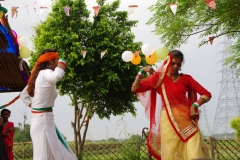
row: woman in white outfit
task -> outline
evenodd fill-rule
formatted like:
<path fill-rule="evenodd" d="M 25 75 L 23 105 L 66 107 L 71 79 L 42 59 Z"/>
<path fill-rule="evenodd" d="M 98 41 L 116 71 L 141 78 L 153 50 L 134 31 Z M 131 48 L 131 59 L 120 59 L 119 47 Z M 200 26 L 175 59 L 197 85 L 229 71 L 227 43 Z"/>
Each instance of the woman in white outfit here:
<path fill-rule="evenodd" d="M 37 62 L 34 67 L 28 84 L 21 93 L 20 97 L 25 104 L 31 107 L 32 115 L 31 126 L 30 130 L 33 146 L 33 160 L 75 160 L 77 159 L 75 155 L 61 136 L 54 122 L 54 116 L 52 111 L 53 109 L 55 100 L 58 94 L 56 87 L 56 82 L 60 81 L 64 75 L 64 71 L 67 65 L 66 61 L 64 59 L 60 58 L 57 52 L 50 49 L 48 49 L 41 52 Z"/>

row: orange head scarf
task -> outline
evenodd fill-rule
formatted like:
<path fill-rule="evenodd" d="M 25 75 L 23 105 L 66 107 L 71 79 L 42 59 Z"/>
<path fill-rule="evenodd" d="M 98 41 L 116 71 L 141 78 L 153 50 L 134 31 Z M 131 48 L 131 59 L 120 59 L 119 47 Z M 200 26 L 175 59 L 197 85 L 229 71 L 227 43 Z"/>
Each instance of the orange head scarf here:
<path fill-rule="evenodd" d="M 34 66 L 33 70 L 32 71 L 32 75 L 36 69 L 37 66 L 42 62 L 46 62 L 53 59 L 59 58 L 59 56 L 57 52 L 48 52 L 46 53 L 41 55 L 38 59 Z M 29 82 L 31 78 L 32 77 L 30 77 Z"/>

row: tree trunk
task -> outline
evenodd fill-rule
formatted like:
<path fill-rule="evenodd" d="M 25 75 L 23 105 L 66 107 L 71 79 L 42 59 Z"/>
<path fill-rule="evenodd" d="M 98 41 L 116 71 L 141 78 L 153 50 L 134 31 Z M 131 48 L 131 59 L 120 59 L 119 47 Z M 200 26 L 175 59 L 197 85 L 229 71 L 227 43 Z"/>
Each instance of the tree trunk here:
<path fill-rule="evenodd" d="M 76 125 L 78 132 L 77 137 L 78 143 L 77 141 L 78 145 L 78 152 L 77 150 L 78 154 L 77 157 L 80 157 L 81 155 L 80 149 L 81 137 L 81 130 L 80 121 L 82 116 L 80 115 L 82 114 L 80 110 L 80 113 L 78 113 L 77 121 Z M 81 109 L 82 111 L 82 108 Z"/>
<path fill-rule="evenodd" d="M 82 141 L 80 147 L 80 152 L 81 154 L 84 148 L 84 145 L 87 133 L 89 123 L 90 117 L 89 115 L 86 122 L 86 126 L 83 134 Z"/>
<path fill-rule="evenodd" d="M 74 122 L 72 122 L 72 126 L 74 131 L 74 147 L 76 156 L 79 160 L 82 159 L 82 154 L 84 147 L 84 145 L 87 133 L 89 121 L 91 117 L 90 115 L 91 113 L 91 108 L 90 110 L 86 108 L 86 104 L 83 102 L 81 102 L 81 104 L 78 102 L 76 97 L 74 96 L 76 95 L 72 95 L 71 99 L 74 105 Z M 84 125 L 85 127 L 83 134 L 82 136 L 81 134 L 81 130 Z M 85 113 L 83 113 L 84 111 Z M 82 115 L 84 114 L 84 116 Z"/>
<path fill-rule="evenodd" d="M 72 126 L 74 131 L 74 142 L 75 154 L 78 155 L 79 154 L 78 151 L 77 134 L 78 134 L 77 131 L 76 127 L 77 113 L 78 108 L 77 104 L 75 104 L 74 111 L 74 122 L 72 122 Z"/>

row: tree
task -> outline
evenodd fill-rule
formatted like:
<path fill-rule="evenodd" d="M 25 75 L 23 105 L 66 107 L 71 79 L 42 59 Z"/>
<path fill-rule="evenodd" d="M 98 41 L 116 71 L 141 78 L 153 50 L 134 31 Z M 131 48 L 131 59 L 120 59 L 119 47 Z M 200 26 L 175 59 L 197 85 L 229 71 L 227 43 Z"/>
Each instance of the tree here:
<path fill-rule="evenodd" d="M 161 36 L 160 39 L 165 45 L 171 49 L 178 47 L 182 44 L 187 42 L 187 41 L 192 35 L 199 34 L 202 40 L 199 44 L 199 46 L 206 44 L 210 41 L 209 37 L 216 38 L 225 35 L 229 38 L 236 39 L 237 41 L 231 48 L 232 55 L 227 62 L 233 61 L 232 67 L 238 68 L 238 64 L 240 63 L 239 53 L 240 49 L 240 27 L 239 23 L 240 15 L 239 13 L 240 9 L 240 1 L 236 0 L 226 1 L 228 0 L 219 1 L 215 0 L 216 5 L 216 9 L 213 9 L 206 5 L 204 0 L 179 0 L 177 3 L 177 11 L 175 16 L 168 5 L 174 1 L 170 0 L 158 0 L 155 5 L 151 5 L 150 9 L 153 13 L 152 18 L 148 22 L 148 24 L 154 24 L 155 28 L 154 33 Z"/>
<path fill-rule="evenodd" d="M 135 134 L 131 135 L 126 141 L 133 142 L 144 142 L 146 139 L 143 137 L 142 139 L 141 135 Z"/>
<path fill-rule="evenodd" d="M 236 134 L 235 134 L 237 138 L 240 138 L 240 116 L 237 117 L 232 119 L 230 123 L 231 128 L 233 128 L 236 132 Z"/>
<path fill-rule="evenodd" d="M 74 120 L 72 124 L 74 131 L 74 139 L 76 155 L 80 157 L 85 140 L 90 119 L 95 113 L 101 118 L 110 118 L 110 115 L 120 115 L 129 112 L 135 115 L 135 109 L 133 103 L 137 97 L 130 91 L 132 83 L 139 69 L 139 67 L 130 63 L 123 62 L 120 55 L 127 50 L 132 51 L 139 50 L 141 43 L 134 42 L 134 35 L 131 30 L 138 22 L 129 20 L 126 11 L 118 11 L 120 0 L 117 0 L 111 3 L 105 3 L 105 0 L 98 0 L 97 2 L 100 7 L 99 14 L 93 17 L 93 21 L 90 21 L 89 15 L 90 13 L 86 8 L 86 3 L 82 0 L 77 0 L 73 1 L 67 0 L 58 0 L 53 4 L 51 13 L 47 16 L 45 21 L 41 21 L 38 25 L 34 27 L 35 34 L 33 40 L 35 51 L 30 62 L 32 67 L 36 61 L 38 53 L 45 48 L 56 48 L 61 56 L 67 59 L 68 65 L 65 77 L 56 85 L 61 95 L 69 95 L 72 101 L 71 105 L 74 106 Z M 66 6 L 70 6 L 70 16 L 66 15 L 62 9 Z M 100 53 L 100 52 L 107 49 L 107 53 L 101 60 Z M 86 58 L 82 58 L 81 51 L 86 49 L 87 53 Z"/>
<path fill-rule="evenodd" d="M 30 130 L 30 126 L 29 124 L 25 124 L 24 128 L 23 126 L 23 129 L 21 125 L 18 126 L 20 127 L 14 127 L 14 142 L 29 142 L 31 141 Z M 66 136 L 61 133 L 62 137 L 66 140 Z M 21 124 L 22 123 L 17 123 L 20 124 Z"/>
<path fill-rule="evenodd" d="M 14 138 L 14 142 L 27 142 L 31 141 L 30 130 L 30 126 L 29 124 L 25 124 L 24 129 L 23 127 L 23 130 L 21 126 L 17 127 L 13 127 L 15 128 Z"/>
<path fill-rule="evenodd" d="M 92 140 L 86 139 L 85 142 L 92 142 Z"/>
<path fill-rule="evenodd" d="M 107 141 L 110 142 L 115 142 L 119 141 L 115 138 L 111 137 L 110 138 L 109 137 Z"/>
<path fill-rule="evenodd" d="M 21 112 L 23 111 L 20 111 L 23 116 L 23 124 L 22 124 L 19 122 L 18 124 L 20 129 L 23 129 L 25 127 L 27 118 L 26 107 L 26 106 L 22 109 L 25 111 Z M 20 128 L 20 126 L 21 126 L 21 127 Z"/>

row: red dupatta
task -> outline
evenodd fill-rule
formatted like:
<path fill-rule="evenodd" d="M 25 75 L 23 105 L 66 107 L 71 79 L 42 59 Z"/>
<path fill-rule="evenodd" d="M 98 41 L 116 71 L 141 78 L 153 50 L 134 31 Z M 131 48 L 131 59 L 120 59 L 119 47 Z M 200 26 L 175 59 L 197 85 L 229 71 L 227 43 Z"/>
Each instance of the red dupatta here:
<path fill-rule="evenodd" d="M 6 148 L 6 149 L 11 148 L 13 147 L 13 143 L 14 139 L 13 140 L 14 136 L 14 131 L 9 131 L 10 128 L 14 128 L 14 123 L 10 122 L 8 122 L 6 126 L 3 127 L 2 133 L 7 133 L 7 136 L 3 136 L 3 138 L 2 136 L 4 144 Z"/>
<path fill-rule="evenodd" d="M 141 80 L 140 84 L 144 86 L 145 85 L 151 86 L 152 89 L 148 91 L 140 93 L 137 93 L 137 96 L 142 105 L 145 107 L 145 112 L 150 122 L 150 128 L 148 133 L 147 144 L 149 152 L 156 158 L 159 160 L 161 159 L 161 145 L 160 122 L 160 114 L 163 107 L 167 110 L 168 120 L 169 120 L 176 133 L 180 138 L 184 142 L 190 138 L 197 132 L 197 128 L 192 121 L 189 116 L 190 107 L 192 103 L 196 101 L 197 96 L 196 92 L 192 90 L 188 92 L 188 96 L 186 99 L 186 95 L 182 96 L 181 94 L 176 94 L 179 90 L 171 85 L 171 82 L 168 77 L 166 77 L 167 73 L 172 61 L 171 53 L 163 63 L 161 67 L 158 69 L 156 74 L 145 79 Z"/>

